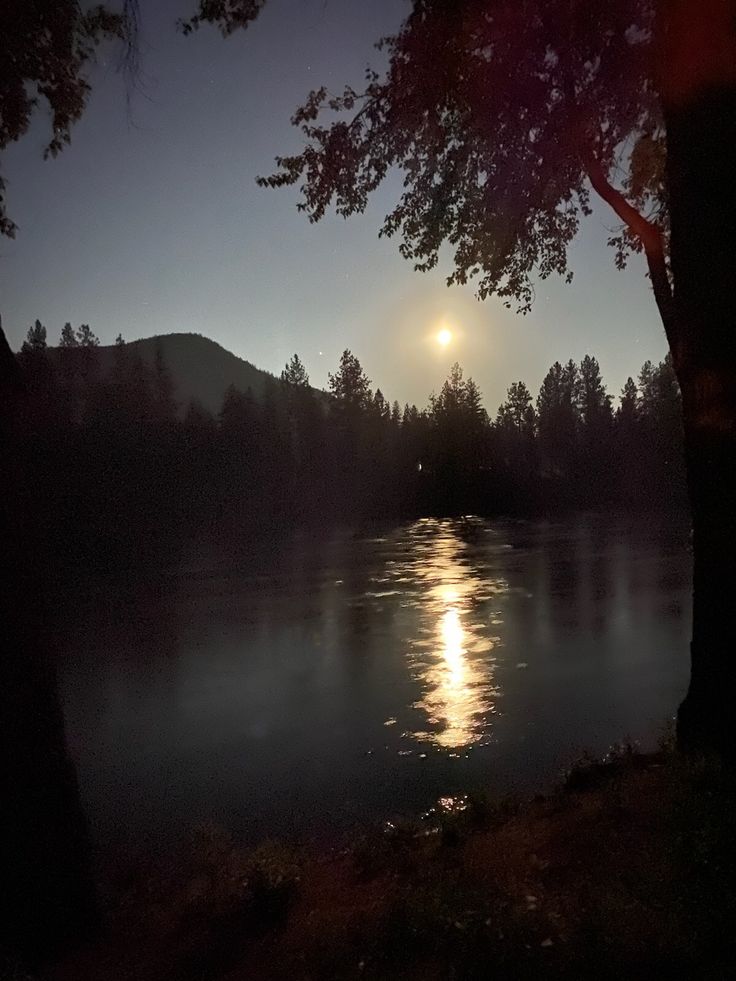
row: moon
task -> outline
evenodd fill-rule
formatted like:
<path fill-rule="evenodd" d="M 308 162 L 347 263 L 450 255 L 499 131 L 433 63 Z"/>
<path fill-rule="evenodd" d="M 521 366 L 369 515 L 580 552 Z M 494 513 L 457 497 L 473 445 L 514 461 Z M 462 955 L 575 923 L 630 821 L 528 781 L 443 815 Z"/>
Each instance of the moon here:
<path fill-rule="evenodd" d="M 451 331 L 446 328 L 442 328 L 438 333 L 436 338 L 439 345 L 444 348 L 448 346 L 452 340 L 453 335 Z"/>

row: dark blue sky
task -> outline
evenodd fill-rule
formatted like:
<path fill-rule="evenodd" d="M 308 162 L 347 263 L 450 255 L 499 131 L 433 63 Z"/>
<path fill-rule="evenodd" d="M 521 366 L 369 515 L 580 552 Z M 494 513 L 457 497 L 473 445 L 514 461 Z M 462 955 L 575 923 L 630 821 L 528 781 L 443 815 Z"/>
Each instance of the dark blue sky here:
<path fill-rule="evenodd" d="M 124 84 L 114 69 L 114 53 L 106 50 L 93 76 L 95 91 L 84 119 L 74 130 L 72 145 L 55 162 L 40 159 L 49 122 L 38 119 L 27 137 L 4 157 L 9 212 L 20 226 L 16 241 L 0 241 L 0 307 L 11 346 L 18 347 L 34 318 L 43 320 L 54 343 L 64 322 L 89 322 L 104 343 L 174 331 L 199 331 L 259 366 L 277 373 L 294 350 L 301 354 L 314 384 L 324 386 L 344 347 L 350 347 L 387 397 L 424 405 L 455 359 L 475 377 L 493 414 L 509 383 L 522 377 L 535 392 L 551 362 L 595 353 L 614 395 L 646 358 L 660 359 L 667 349 L 640 257 L 626 273 L 617 272 L 605 243 L 614 219 L 602 205 L 587 223 L 572 250 L 573 286 L 554 280 L 539 284 L 533 314 L 519 318 L 494 299 L 478 304 L 471 288 L 446 288 L 447 266 L 421 276 L 399 256 L 396 241 L 378 240 L 377 229 L 399 189 L 396 179 L 378 191 L 366 215 L 346 221 L 332 216 L 313 226 L 295 209 L 296 191 L 258 189 L 254 177 L 273 171 L 273 156 L 296 149 L 300 138 L 288 120 L 309 89 L 323 83 L 337 91 L 347 81 L 359 86 L 366 64 L 381 65 L 372 42 L 397 27 L 409 5 L 403 0 L 270 0 L 256 24 L 225 41 L 213 29 L 185 38 L 173 29 L 176 18 L 188 9 L 187 0 L 142 0 L 142 80 L 127 116 Z M 444 320 L 457 332 L 453 345 L 441 352 L 431 338 Z"/>

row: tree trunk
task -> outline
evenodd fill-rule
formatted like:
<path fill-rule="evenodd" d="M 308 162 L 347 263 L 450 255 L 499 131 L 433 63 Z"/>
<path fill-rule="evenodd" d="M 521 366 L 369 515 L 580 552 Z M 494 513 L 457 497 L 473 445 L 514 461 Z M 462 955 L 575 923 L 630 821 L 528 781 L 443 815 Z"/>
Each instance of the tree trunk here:
<path fill-rule="evenodd" d="M 54 576 L 45 559 L 43 537 L 31 505 L 34 491 L 29 485 L 26 461 L 32 451 L 32 428 L 24 424 L 24 416 L 34 411 L 20 372 L 0 325 L 0 458 L 3 462 L 3 495 L 0 501 L 0 761 L 0 962 L 7 955 L 36 965 L 97 927 L 98 917 L 89 842 L 78 791 L 75 768 L 67 752 L 62 713 L 51 651 L 53 631 L 46 612 L 47 592 Z"/>
<path fill-rule="evenodd" d="M 697 81 L 689 90 L 679 75 L 679 87 L 666 107 L 668 142 L 668 187 L 671 222 L 671 255 L 678 337 L 672 353 L 682 390 L 687 472 L 693 524 L 694 580 L 691 684 L 678 715 L 678 739 L 685 748 L 712 748 L 736 758 L 736 723 L 733 705 L 736 681 L 736 488 L 736 85 L 732 79 Z"/>
<path fill-rule="evenodd" d="M 684 396 L 684 409 L 687 471 L 692 515 L 694 575 L 693 584 L 693 619 L 691 649 L 691 677 L 688 693 L 678 712 L 678 740 L 684 749 L 714 749 L 736 760 L 736 726 L 733 704 L 736 687 L 736 613 L 733 591 L 736 580 L 736 435 L 733 431 L 705 431 L 698 419 L 698 391 Z M 736 420 L 736 406 L 724 402 L 721 412 Z"/>

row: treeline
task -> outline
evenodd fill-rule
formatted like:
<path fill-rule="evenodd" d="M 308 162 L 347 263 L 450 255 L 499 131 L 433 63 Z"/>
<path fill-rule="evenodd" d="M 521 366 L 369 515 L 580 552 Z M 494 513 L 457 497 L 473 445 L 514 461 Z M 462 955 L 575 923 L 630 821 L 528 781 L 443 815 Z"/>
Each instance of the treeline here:
<path fill-rule="evenodd" d="M 685 505 L 679 391 L 669 359 L 642 367 L 637 383 L 629 378 L 616 408 L 606 391 L 595 357 L 551 366 L 535 401 L 524 382 L 514 382 L 493 420 L 484 409 L 479 388 L 457 365 L 426 408 L 387 402 L 380 389 L 373 389 L 358 359 L 346 349 L 329 381 L 329 393 L 315 392 L 297 354 L 278 378 L 270 379 L 261 398 L 230 388 L 216 417 L 194 403 L 182 411 L 174 399 L 172 380 L 160 353 L 148 367 L 118 336 L 110 368 L 101 369 L 97 338 L 88 326 L 64 327 L 58 348 L 47 349 L 46 329 L 37 321 L 18 355 L 27 393 L 22 421 L 28 506 L 42 525 L 45 544 L 69 559 L 115 563 L 156 553 L 203 525 L 246 530 L 344 516 L 408 516 L 432 513 L 530 513 L 564 507 Z"/>

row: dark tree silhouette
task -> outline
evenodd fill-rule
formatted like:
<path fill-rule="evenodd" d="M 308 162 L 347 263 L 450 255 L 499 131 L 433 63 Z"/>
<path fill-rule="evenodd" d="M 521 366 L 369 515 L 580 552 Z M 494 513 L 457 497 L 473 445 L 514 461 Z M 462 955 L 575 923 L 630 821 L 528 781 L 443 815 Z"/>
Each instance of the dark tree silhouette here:
<path fill-rule="evenodd" d="M 535 426 L 535 416 L 532 404 L 532 396 L 523 380 L 512 384 L 508 389 L 506 401 L 499 407 L 497 415 L 497 426 L 510 429 L 520 435 L 529 431 L 533 433 Z"/>
<path fill-rule="evenodd" d="M 533 406 L 531 393 L 523 380 L 513 383 L 508 389 L 506 401 L 499 407 L 495 424 L 498 464 L 503 464 L 510 484 L 505 490 L 504 496 L 523 502 L 528 500 L 530 485 L 538 467 L 537 440 L 537 416 Z"/>
<path fill-rule="evenodd" d="M 608 430 L 612 418 L 611 399 L 606 393 L 597 359 L 586 354 L 580 364 L 579 389 L 579 400 L 580 410 L 583 427 L 590 432 L 591 436 L 599 436 Z"/>
<path fill-rule="evenodd" d="M 298 355 L 294 354 L 281 373 L 281 381 L 295 388 L 309 388 L 309 377 L 307 372 Z"/>
<path fill-rule="evenodd" d="M 84 347 L 86 348 L 99 346 L 99 340 L 98 338 L 87 324 L 81 324 L 77 331 L 77 342 L 80 347 Z"/>
<path fill-rule="evenodd" d="M 24 0 L 7 0 L 0 9 L 0 152 L 27 132 L 32 118 L 44 99 L 51 116 L 51 137 L 44 152 L 46 156 L 56 156 L 70 140 L 70 128 L 83 114 L 90 88 L 85 72 L 98 44 L 106 38 L 126 36 L 126 16 L 107 10 L 102 4 L 85 10 L 75 0 L 49 0 L 29 3 Z M 4 182 L 0 176 L 0 234 L 14 236 L 17 228 L 5 211 Z"/>
<path fill-rule="evenodd" d="M 429 418 L 431 439 L 428 463 L 437 482 L 436 493 L 442 510 L 456 510 L 463 497 L 463 490 L 468 487 L 471 498 L 477 497 L 478 474 L 488 450 L 489 421 L 481 402 L 481 393 L 472 378 L 465 380 L 461 366 L 455 362 L 438 395 L 433 395 L 430 400 Z"/>
<path fill-rule="evenodd" d="M 130 74 L 136 71 L 137 0 L 123 0 L 122 5 L 81 4 L 74 0 L 6 0 L 0 6 L 0 153 L 26 133 L 35 113 L 48 111 L 52 128 L 44 155 L 54 157 L 70 142 L 71 130 L 83 113 L 91 90 L 87 72 L 99 44 L 109 38 L 123 42 L 121 64 Z M 56 814 L 39 798 L 37 813 L 24 816 L 22 806 L 3 828 L 3 844 L 16 854 L 18 875 L 11 880 L 2 867 L 5 895 L 19 915 L 6 917 L 3 905 L 3 936 L 16 925 L 18 934 L 36 930 L 38 953 L 76 932 L 92 905 L 89 878 L 78 864 L 74 882 L 63 877 L 74 868 L 75 843 L 69 838 L 66 853 L 58 831 L 74 826 L 76 804 L 67 794 L 59 792 L 56 797 L 60 813 Z M 23 503 L 22 482 L 12 478 L 23 466 L 13 467 L 21 439 L 29 440 L 28 419 L 46 417 L 38 408 L 54 401 L 50 391 L 52 372 L 33 372 L 33 385 L 25 386 L 0 323 L 0 419 L 3 459 L 9 462 L 4 474 L 0 512 L 11 528 L 3 528 L 3 577 L 25 584 L 25 560 L 34 550 L 30 538 L 23 553 L 8 547 L 7 530 L 16 536 Z M 14 624 L 20 621 L 12 601 L 4 593 L 0 621 L 9 646 L 3 667 L 29 697 L 24 703 L 32 713 L 34 692 L 38 712 L 44 711 L 48 733 L 63 738 L 60 709 L 44 670 L 36 670 L 36 653 L 15 642 Z M 5 738 L 12 730 L 4 726 L 0 757 L 3 773 L 2 796 L 16 792 L 26 801 L 45 784 L 50 795 L 57 784 L 49 766 L 39 765 L 33 754 L 39 749 L 23 726 L 16 727 L 14 744 Z M 95 340 L 83 325 L 77 338 L 68 324 L 63 339 L 68 357 L 64 368 L 74 369 L 63 399 L 56 400 L 56 407 L 73 426 L 80 423 L 83 402 L 88 408 L 96 405 L 84 390 L 96 371 Z M 202 0 L 182 7 L 191 17 L 179 23 L 185 34 L 207 23 L 218 25 L 225 35 L 255 19 L 262 5 L 261 0 Z M 5 182 L 0 171 L 0 235 L 14 236 L 17 228 L 5 209 Z M 16 761 L 25 759 L 28 788 L 16 788 L 10 772 Z M 98 392 L 97 409 L 110 409 L 110 391 Z M 47 745 L 50 759 L 61 759 L 64 751 L 51 739 Z M 113 470 L 90 466 L 88 475 L 104 476 Z M 105 455 L 91 453 L 83 462 L 102 464 Z M 99 437 L 104 429 L 106 416 L 96 413 Z M 86 490 L 117 489 L 101 481 Z M 121 469 L 130 446 L 113 461 Z M 45 932 L 38 911 L 49 910 Z M 67 464 L 75 457 L 73 444 L 63 458 Z M 139 418 L 149 405 L 144 402 L 132 413 Z M 26 892 L 14 894 L 15 881 L 26 886 Z M 90 508 L 98 498 L 92 493 L 85 500 Z M 22 601 L 26 595 L 21 588 L 14 599 Z M 158 479 L 155 490 L 171 483 Z M 35 838 L 37 849 L 24 846 Z M 131 416 L 131 404 L 122 413 Z M 165 466 L 169 456 L 157 461 Z M 44 881 L 43 862 L 48 861 Z M 90 449 L 94 439 L 81 448 Z M 96 449 L 105 446 L 99 438 Z M 145 481 L 135 491 L 145 490 Z"/>
<path fill-rule="evenodd" d="M 557 477 L 568 479 L 573 477 L 579 418 L 577 402 L 577 367 L 571 360 L 564 368 L 558 361 L 552 366 L 543 381 L 537 400 L 537 412 L 540 446 L 544 461 L 550 473 Z"/>
<path fill-rule="evenodd" d="M 627 380 L 621 393 L 619 406 L 616 412 L 616 420 L 620 425 L 630 427 L 636 422 L 638 415 L 639 392 L 635 383 L 630 376 Z"/>
<path fill-rule="evenodd" d="M 736 167 L 736 0 L 628 0 L 571 4 L 564 0 L 539 0 L 522 6 L 501 0 L 416 0 L 398 36 L 383 42 L 390 60 L 384 77 L 370 71 L 362 93 L 348 87 L 337 98 L 320 88 L 294 117 L 308 141 L 304 152 L 280 159 L 281 171 L 263 182 L 277 187 L 304 179 L 302 208 L 318 220 L 333 201 L 341 215 L 363 210 L 368 197 L 393 165 L 406 170 L 405 192 L 382 231 L 402 234 L 401 252 L 421 270 L 435 266 L 441 244 L 448 239 L 455 249 L 454 283 L 478 276 L 480 296 L 495 293 L 527 310 L 533 294 L 532 275 L 570 274 L 566 250 L 590 204 L 591 188 L 611 206 L 624 225 L 611 239 L 620 266 L 631 250 L 644 251 L 682 394 L 694 538 L 695 584 L 692 687 L 680 716 L 680 733 L 686 742 L 704 741 L 733 751 L 736 740 L 724 696 L 736 680 L 736 663 L 730 655 L 736 632 L 720 583 L 736 574 L 736 477 L 729 479 L 736 441 L 736 350 L 731 289 L 736 203 L 732 175 Z M 90 89 L 85 72 L 97 44 L 106 37 L 122 38 L 133 53 L 137 4 L 128 0 L 117 14 L 100 5 L 85 13 L 73 0 L 14 1 L 4 5 L 0 25 L 0 60 L 3 64 L 0 151 L 25 133 L 42 95 L 50 105 L 55 128 L 47 152 L 58 153 L 83 110 Z M 261 11 L 261 0 L 203 0 L 181 25 L 185 34 L 209 22 L 228 34 L 246 25 Z M 333 125 L 320 125 L 316 119 L 326 106 L 341 114 Z M 0 233 L 13 234 L 15 229 L 0 200 Z M 617 167 L 625 175 L 616 187 Z"/>
<path fill-rule="evenodd" d="M 337 372 L 328 374 L 330 392 L 334 397 L 338 411 L 344 414 L 355 414 L 368 406 L 372 399 L 370 383 L 359 361 L 347 348 L 341 356 L 340 362 Z"/>
<path fill-rule="evenodd" d="M 367 413 L 373 402 L 373 396 L 368 379 L 359 360 L 351 351 L 346 349 L 341 356 L 337 372 L 328 374 L 329 389 L 333 397 L 330 404 L 330 419 L 334 432 L 333 458 L 335 462 L 335 480 L 333 484 L 338 493 L 346 492 L 358 499 L 364 495 L 369 478 L 369 470 L 364 466 L 366 441 L 368 437 Z"/>
<path fill-rule="evenodd" d="M 122 44 L 119 65 L 130 78 L 138 71 L 137 39 L 139 16 L 139 0 L 83 5 L 75 0 L 5 0 L 0 7 L 0 152 L 25 135 L 35 114 L 47 110 L 51 126 L 50 138 L 44 150 L 45 157 L 55 157 L 70 143 L 72 127 L 82 117 L 92 90 L 88 72 L 98 47 L 106 41 L 115 40 Z M 205 25 L 215 25 L 225 37 L 246 26 L 258 16 L 266 0 L 182 0 L 182 16 L 177 22 L 185 36 Z M 17 226 L 7 213 L 5 201 L 5 183 L 0 173 L 0 235 L 15 237 Z"/>
<path fill-rule="evenodd" d="M 47 331 L 44 325 L 37 319 L 32 327 L 29 328 L 26 341 L 24 341 L 21 350 L 24 355 L 30 352 L 36 352 L 45 351 L 47 346 Z"/>
<path fill-rule="evenodd" d="M 578 473 L 585 473 L 589 487 L 587 493 L 597 499 L 604 499 L 607 493 L 613 494 L 610 477 L 611 444 L 613 433 L 613 414 L 610 396 L 607 395 L 601 376 L 599 364 L 595 358 L 586 354 L 579 366 L 578 393 L 578 401 L 580 416 L 580 445 L 582 457 L 578 462 Z"/>
<path fill-rule="evenodd" d="M 36 322 L 17 361 L 0 332 L 0 391 L 3 399 L 0 414 L 0 452 L 5 463 L 3 474 L 3 505 L 0 509 L 3 584 L 0 593 L 0 621 L 3 641 L 0 662 L 0 874 L 3 884 L 0 902 L 0 955 L 21 953 L 36 964 L 73 936 L 78 936 L 95 925 L 96 913 L 89 848 L 77 790 L 74 768 L 67 754 L 55 676 L 49 657 L 48 593 L 51 581 L 46 561 L 48 543 L 44 515 L 46 485 L 42 482 L 49 463 L 51 417 L 39 395 L 52 382 L 46 361 L 44 327 Z"/>
<path fill-rule="evenodd" d="M 19 448 L 29 453 L 27 485 L 38 488 L 35 506 L 44 538 L 59 548 L 54 561 L 87 562 L 92 567 L 125 565 L 135 553 L 159 555 L 169 539 L 230 513 L 230 534 L 252 532 L 256 521 L 262 526 L 324 519 L 324 515 L 388 515 L 515 511 L 520 513 L 576 505 L 598 507 L 614 499 L 652 508 L 663 481 L 674 490 L 672 504 L 677 507 L 681 476 L 682 442 L 679 389 L 669 360 L 641 367 L 642 395 L 630 380 L 614 421 L 596 359 L 587 355 L 581 363 L 554 364 L 541 386 L 538 419 L 524 381 L 513 383 L 493 425 L 489 421 L 478 389 L 457 364 L 425 410 L 389 403 L 379 387 L 373 392 L 358 359 L 347 350 L 332 377 L 332 394 L 312 390 L 298 355 L 291 359 L 280 380 L 268 377 L 258 396 L 229 387 L 217 420 L 199 404 L 179 405 L 175 392 L 184 380 L 165 363 L 162 343 L 151 344 L 150 364 L 121 340 L 106 351 L 95 345 L 48 349 L 42 346 L 42 327 L 35 325 L 17 357 L 28 398 Z M 80 357 L 97 357 L 95 371 L 80 371 Z"/>
<path fill-rule="evenodd" d="M 59 347 L 64 348 L 73 348 L 79 346 L 79 341 L 77 335 L 72 327 L 71 323 L 67 322 L 62 329 L 59 342 Z"/>
<path fill-rule="evenodd" d="M 483 0 L 416 0 L 398 35 L 382 42 L 389 64 L 383 76 L 369 71 L 362 92 L 349 87 L 336 97 L 323 87 L 312 92 L 292 121 L 302 129 L 306 145 L 300 153 L 277 159 L 279 171 L 261 183 L 275 187 L 300 183 L 302 210 L 318 221 L 332 204 L 342 216 L 364 211 L 369 196 L 393 167 L 404 169 L 404 194 L 384 222 L 382 234 L 401 236 L 400 250 L 420 271 L 435 267 L 443 241 L 454 247 L 455 268 L 448 281 L 461 284 L 477 276 L 479 297 L 493 293 L 527 311 L 533 296 L 533 277 L 557 273 L 569 279 L 568 247 L 590 207 L 591 189 L 610 205 L 624 226 L 611 240 L 620 266 L 631 250 L 643 251 L 682 393 L 694 543 L 695 574 L 691 688 L 679 714 L 678 730 L 684 744 L 705 744 L 736 754 L 736 731 L 727 698 L 736 681 L 736 629 L 725 584 L 736 580 L 736 467 L 736 340 L 733 291 L 736 197 L 736 0 L 592 0 L 586 3 L 544 0 L 523 4 Z M 325 124 L 319 118 L 324 109 L 337 112 L 337 121 Z"/>

